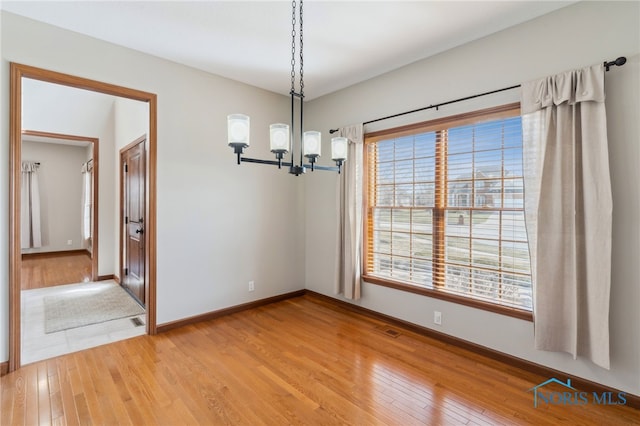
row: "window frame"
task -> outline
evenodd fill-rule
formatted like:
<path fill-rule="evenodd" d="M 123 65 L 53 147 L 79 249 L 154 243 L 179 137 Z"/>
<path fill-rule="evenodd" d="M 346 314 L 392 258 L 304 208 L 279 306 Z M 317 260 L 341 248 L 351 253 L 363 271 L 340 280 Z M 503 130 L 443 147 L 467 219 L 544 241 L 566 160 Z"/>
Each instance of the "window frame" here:
<path fill-rule="evenodd" d="M 515 117 L 520 115 L 520 102 L 483 109 L 436 119 L 368 133 L 364 134 L 363 183 L 363 227 L 363 266 L 362 277 L 366 282 L 439 299 L 533 322 L 533 311 L 513 307 L 500 305 L 438 289 L 437 283 L 433 283 L 433 289 L 421 287 L 392 279 L 368 274 L 369 263 L 372 259 L 369 253 L 369 245 L 373 235 L 373 228 L 372 211 L 374 207 L 369 204 L 370 186 L 370 175 L 369 171 L 370 159 L 369 145 L 388 139 L 415 135 L 419 133 L 438 132 L 456 127 Z M 434 219 L 438 215 L 444 215 L 446 211 L 446 179 L 441 179 L 435 183 L 436 201 L 433 209 Z M 436 146 L 435 153 L 435 165 L 437 173 L 446 175 L 446 163 L 441 156 L 446 155 L 443 149 Z M 444 229 L 438 226 L 434 231 L 433 239 L 444 239 Z M 434 244 L 434 252 L 438 246 L 442 252 L 434 255 L 440 259 L 444 259 L 444 244 Z M 433 263 L 434 275 L 438 274 L 435 268 L 444 267 L 444 261 Z M 441 217 L 440 221 L 446 220 Z"/>

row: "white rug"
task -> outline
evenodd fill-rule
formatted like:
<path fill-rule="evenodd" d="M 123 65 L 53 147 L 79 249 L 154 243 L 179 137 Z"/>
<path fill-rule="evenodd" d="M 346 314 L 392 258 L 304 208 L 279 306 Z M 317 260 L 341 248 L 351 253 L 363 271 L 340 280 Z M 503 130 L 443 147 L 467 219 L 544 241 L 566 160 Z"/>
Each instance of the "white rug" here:
<path fill-rule="evenodd" d="M 82 288 L 63 295 L 44 297 L 45 333 L 50 333 L 131 316 L 142 315 L 145 311 L 121 286 L 114 283 L 94 288 Z"/>

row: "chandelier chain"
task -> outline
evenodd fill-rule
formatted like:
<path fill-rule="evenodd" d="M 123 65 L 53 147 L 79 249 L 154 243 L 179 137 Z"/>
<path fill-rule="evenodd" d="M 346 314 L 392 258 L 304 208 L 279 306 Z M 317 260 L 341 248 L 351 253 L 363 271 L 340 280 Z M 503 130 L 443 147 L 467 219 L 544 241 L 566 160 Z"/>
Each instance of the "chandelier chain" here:
<path fill-rule="evenodd" d="M 304 96 L 304 82 L 303 59 L 303 0 L 300 0 L 299 21 L 300 53 L 300 94 L 303 99 Z"/>
<path fill-rule="evenodd" d="M 292 0 L 291 31 L 291 89 L 290 93 L 291 105 L 291 119 L 290 124 L 277 123 L 270 126 L 270 151 L 276 155 L 276 161 L 242 157 L 245 148 L 249 147 L 250 117 L 243 114 L 232 114 L 227 117 L 228 123 L 228 145 L 232 147 L 237 157 L 237 165 L 246 162 L 275 165 L 280 169 L 283 165 L 289 167 L 289 173 L 298 176 L 305 173 L 308 167 L 311 171 L 318 170 L 337 171 L 339 174 L 346 157 L 346 141 L 332 140 L 332 160 L 336 162 L 336 167 L 331 167 L 315 165 L 320 156 L 321 140 L 321 133 L 317 131 L 304 132 L 304 65 L 303 0 Z M 297 77 L 296 72 L 297 58 L 300 62 L 299 69 L 299 92 L 296 91 Z M 283 162 L 284 156 L 289 152 L 291 160 L 287 163 Z M 296 144 L 299 150 L 299 161 L 296 160 Z M 306 156 L 309 164 L 303 163 Z M 342 147 L 342 152 L 334 146 Z"/>
<path fill-rule="evenodd" d="M 295 66 L 296 62 L 295 59 L 296 47 L 295 43 L 296 33 L 296 1 L 294 0 L 292 2 L 292 34 L 291 32 L 292 37 L 291 58 L 291 93 L 295 93 Z"/>

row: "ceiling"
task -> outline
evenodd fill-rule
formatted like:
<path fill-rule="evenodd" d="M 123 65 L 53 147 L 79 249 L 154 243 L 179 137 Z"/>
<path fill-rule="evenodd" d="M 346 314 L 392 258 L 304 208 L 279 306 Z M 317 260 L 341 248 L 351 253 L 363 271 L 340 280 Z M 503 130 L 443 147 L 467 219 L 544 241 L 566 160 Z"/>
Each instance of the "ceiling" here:
<path fill-rule="evenodd" d="M 3 1 L 0 6 L 3 10 L 57 26 L 282 94 L 288 94 L 290 89 L 291 55 L 291 3 L 287 1 L 84 1 L 77 2 L 39 1 Z M 304 4 L 304 69 L 305 95 L 308 100 L 330 93 L 550 12 L 576 2 L 572 1 L 337 1 L 307 0 Z"/>

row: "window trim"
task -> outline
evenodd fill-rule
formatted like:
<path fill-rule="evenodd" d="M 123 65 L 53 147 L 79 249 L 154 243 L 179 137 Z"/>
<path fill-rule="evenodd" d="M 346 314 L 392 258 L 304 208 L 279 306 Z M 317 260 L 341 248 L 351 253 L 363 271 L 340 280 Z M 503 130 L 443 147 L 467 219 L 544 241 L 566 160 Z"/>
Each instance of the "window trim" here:
<path fill-rule="evenodd" d="M 434 298 L 491 312 L 528 321 L 533 322 L 533 314 L 532 312 L 516 308 L 489 303 L 481 300 L 461 296 L 441 290 L 433 290 L 382 278 L 365 274 L 361 275 L 365 282 L 421 295 Z"/>
<path fill-rule="evenodd" d="M 520 115 L 520 103 L 517 102 L 436 119 L 368 133 L 364 135 L 364 154 L 363 163 L 367 169 L 363 174 L 363 208 L 368 209 L 370 192 L 368 166 L 371 162 L 368 145 L 386 139 L 392 134 L 394 138 L 429 132 L 443 130 L 443 125 L 449 128 L 512 117 Z M 366 282 L 439 299 L 533 322 L 533 311 L 500 305 L 435 289 L 436 285 L 431 289 L 396 281 L 392 279 L 369 275 L 367 271 L 367 263 L 369 259 L 369 241 L 373 232 L 373 221 L 369 219 L 369 212 L 365 210 L 364 214 L 362 278 Z M 436 161 L 436 167 L 446 167 L 445 161 Z M 436 206 L 434 213 L 441 210 Z M 441 181 L 440 184 L 446 185 L 446 181 Z M 440 150 L 436 150 L 437 157 Z M 436 193 L 441 192 L 436 189 Z"/>

